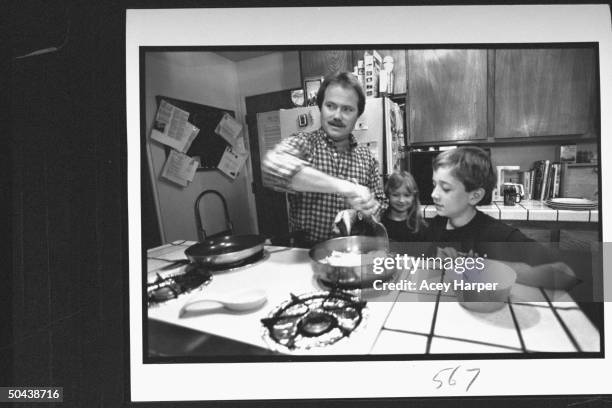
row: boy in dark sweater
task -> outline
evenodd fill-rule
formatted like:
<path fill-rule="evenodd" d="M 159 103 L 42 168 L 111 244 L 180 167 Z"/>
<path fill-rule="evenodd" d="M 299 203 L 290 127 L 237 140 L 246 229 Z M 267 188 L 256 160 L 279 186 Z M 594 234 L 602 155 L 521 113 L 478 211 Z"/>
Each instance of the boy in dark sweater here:
<path fill-rule="evenodd" d="M 576 284 L 577 280 L 572 270 L 564 263 L 560 261 L 557 253 L 536 243 L 527 237 L 520 231 L 479 211 L 475 206 L 495 187 L 496 178 L 494 169 L 487 153 L 478 147 L 462 147 L 441 152 L 433 162 L 433 188 L 432 196 L 437 213 L 423 232 L 422 237 L 423 242 L 432 242 L 438 249 L 437 256 L 481 256 L 506 261 L 517 273 L 517 281 L 524 284 L 556 289 L 566 289 Z"/>

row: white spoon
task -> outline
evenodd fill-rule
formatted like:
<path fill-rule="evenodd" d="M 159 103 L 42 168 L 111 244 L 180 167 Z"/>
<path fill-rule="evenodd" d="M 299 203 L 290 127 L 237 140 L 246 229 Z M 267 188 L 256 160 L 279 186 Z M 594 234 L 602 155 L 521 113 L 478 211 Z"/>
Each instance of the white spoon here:
<path fill-rule="evenodd" d="M 261 289 L 249 289 L 220 295 L 215 298 L 191 299 L 183 306 L 179 312 L 179 317 L 189 317 L 207 313 L 216 312 L 225 309 L 229 311 L 243 312 L 255 309 L 261 306 L 266 302 L 267 298 L 266 292 Z"/>

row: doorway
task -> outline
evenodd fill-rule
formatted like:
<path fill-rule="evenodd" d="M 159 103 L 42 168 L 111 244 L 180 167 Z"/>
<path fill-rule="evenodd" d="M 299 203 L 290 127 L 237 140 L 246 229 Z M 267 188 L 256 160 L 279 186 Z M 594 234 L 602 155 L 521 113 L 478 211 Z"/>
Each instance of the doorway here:
<path fill-rule="evenodd" d="M 257 121 L 257 114 L 284 109 L 294 108 L 291 98 L 291 90 L 283 90 L 257 95 L 245 97 L 246 114 L 253 171 L 253 181 L 252 188 L 257 210 L 257 221 L 260 234 L 270 237 L 274 241 L 281 241 L 289 235 L 289 230 L 286 194 L 278 192 L 263 186 L 262 178 L 259 139 Z"/>

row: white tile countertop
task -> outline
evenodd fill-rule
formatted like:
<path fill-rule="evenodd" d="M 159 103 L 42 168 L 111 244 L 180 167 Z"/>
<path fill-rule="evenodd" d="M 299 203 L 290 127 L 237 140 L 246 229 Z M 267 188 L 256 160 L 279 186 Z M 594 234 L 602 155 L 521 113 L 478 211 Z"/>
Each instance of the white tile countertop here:
<path fill-rule="evenodd" d="M 600 352 L 600 332 L 566 292 L 544 290 L 517 284 L 513 287 L 509 301 L 500 310 L 490 313 L 480 313 L 467 310 L 458 303 L 453 292 L 429 291 L 397 291 L 382 300 L 374 298 L 368 301 L 366 326 L 353 335 L 333 345 L 295 354 L 320 355 L 411 354 L 514 353 L 547 352 Z M 268 295 L 268 301 L 262 308 L 252 312 L 237 314 L 220 313 L 180 319 L 178 313 L 186 298 L 175 299 L 158 306 L 149 308 L 145 313 L 148 318 L 246 343 L 263 348 L 270 348 L 262 338 L 263 328 L 260 320 L 293 294 L 298 295 L 322 290 L 314 278 L 306 249 L 265 246 L 269 256 L 266 260 L 247 268 L 215 274 L 211 282 L 201 293 L 211 294 L 237 288 L 263 287 Z M 148 272 L 153 275 L 167 260 L 184 259 L 184 250 L 192 243 L 182 241 L 148 251 Z M 402 279 L 440 282 L 445 280 L 443 272 L 417 270 L 415 274 L 403 273 Z"/>
<path fill-rule="evenodd" d="M 464 353 L 519 353 L 542 352 L 600 352 L 600 335 L 598 330 L 566 292 L 546 290 L 515 284 L 509 300 L 502 309 L 491 313 L 480 313 L 467 310 L 457 303 L 454 293 L 411 291 L 402 292 L 395 303 L 372 350 L 372 354 L 387 353 L 459 354 Z M 412 280 L 420 280 L 418 270 Z"/>
<path fill-rule="evenodd" d="M 579 211 L 571 210 L 559 210 L 548 207 L 544 202 L 536 200 L 524 200 L 514 206 L 505 206 L 502 201 L 495 201 L 488 205 L 477 206 L 478 209 L 496 219 L 512 221 L 538 221 L 561 222 L 565 221 L 570 222 L 584 222 L 597 223 L 599 220 L 599 212 L 597 209 L 593 210 L 583 210 Z M 423 216 L 430 219 L 436 215 L 435 205 L 423 205 Z"/>

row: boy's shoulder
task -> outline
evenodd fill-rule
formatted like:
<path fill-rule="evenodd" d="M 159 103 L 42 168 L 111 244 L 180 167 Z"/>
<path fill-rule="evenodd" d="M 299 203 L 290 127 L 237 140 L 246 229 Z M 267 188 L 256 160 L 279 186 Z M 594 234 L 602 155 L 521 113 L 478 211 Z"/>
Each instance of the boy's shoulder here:
<path fill-rule="evenodd" d="M 478 239 L 483 241 L 496 242 L 502 242 L 517 241 L 522 242 L 531 240 L 524 235 L 520 230 L 515 227 L 509 225 L 498 219 L 493 218 L 489 215 L 477 210 L 477 214 L 471 222 L 478 233 Z"/>
<path fill-rule="evenodd" d="M 420 236 L 423 241 L 430 241 L 432 242 L 441 240 L 441 236 L 446 228 L 448 218 L 436 214 L 433 218 L 427 219 L 427 224 L 421 229 Z"/>

